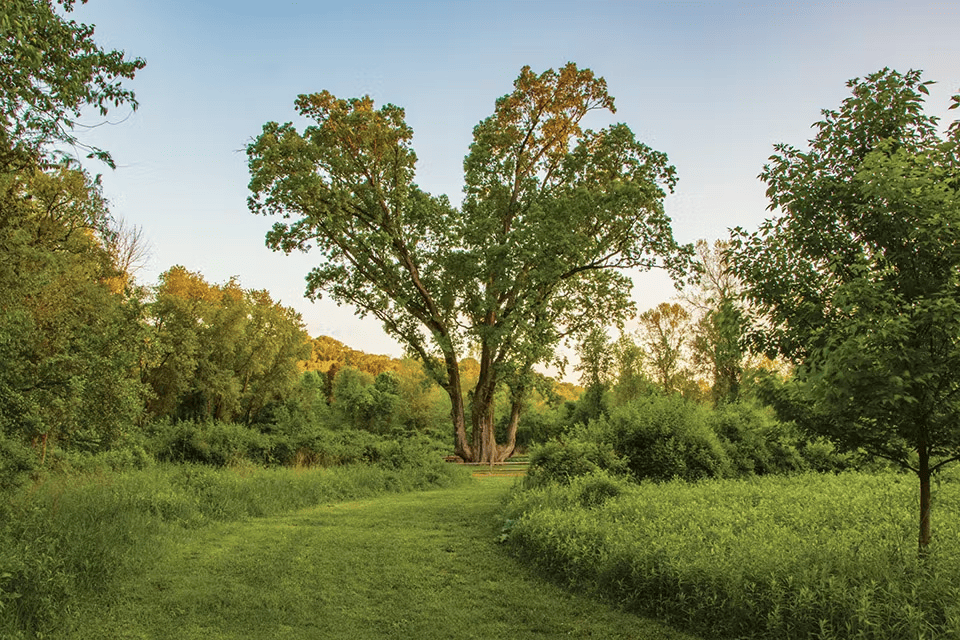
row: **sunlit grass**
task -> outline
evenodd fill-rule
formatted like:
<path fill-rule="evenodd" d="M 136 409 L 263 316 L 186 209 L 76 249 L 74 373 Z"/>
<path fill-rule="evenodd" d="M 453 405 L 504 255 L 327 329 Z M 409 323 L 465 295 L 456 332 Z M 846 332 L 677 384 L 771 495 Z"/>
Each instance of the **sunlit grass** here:
<path fill-rule="evenodd" d="M 91 603 L 75 620 L 73 632 L 56 637 L 167 638 L 295 638 L 360 640 L 378 638 L 532 638 L 585 637 L 647 640 L 689 637 L 547 584 L 519 566 L 496 542 L 498 527 L 495 517 L 502 497 L 514 481 L 506 478 L 483 478 L 452 488 L 376 498 L 313 508 L 284 516 L 221 524 L 182 532 L 176 540 L 169 540 L 162 557 L 141 576 L 130 576 L 119 585 L 119 596 L 110 608 Z"/>
<path fill-rule="evenodd" d="M 109 604 L 116 581 L 141 574 L 168 542 L 217 523 L 286 513 L 307 507 L 384 494 L 416 490 L 468 481 L 469 473 L 438 461 L 438 465 L 392 470 L 369 464 L 330 469 L 267 469 L 253 466 L 219 469 L 194 465 L 161 465 L 134 472 L 52 476 L 39 484 L 27 487 L 0 507 L 0 638 L 46 634 L 61 628 L 63 617 L 81 602 L 95 597 Z"/>

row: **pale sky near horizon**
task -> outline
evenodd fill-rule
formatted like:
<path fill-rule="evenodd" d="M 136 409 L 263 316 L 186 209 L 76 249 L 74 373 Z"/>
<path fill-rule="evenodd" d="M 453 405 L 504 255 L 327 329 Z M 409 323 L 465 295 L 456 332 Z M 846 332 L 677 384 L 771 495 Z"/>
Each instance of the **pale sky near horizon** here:
<path fill-rule="evenodd" d="M 592 117 L 590 127 L 625 121 L 641 141 L 667 154 L 680 176 L 676 191 L 665 203 L 680 242 L 727 237 L 730 227 L 753 229 L 769 214 L 759 173 L 777 141 L 803 147 L 822 108 L 836 108 L 848 94 L 846 81 L 882 69 L 924 69 L 924 78 L 935 80 L 927 109 L 947 119 L 949 96 L 960 92 L 960 2 L 666 2 L 592 1 L 570 2 L 338 2 L 222 0 L 89 0 L 69 17 L 97 26 L 94 38 L 102 46 L 146 59 L 147 65 L 128 86 L 135 91 L 141 107 L 132 115 L 122 108 L 109 117 L 114 124 L 79 133 L 82 140 L 110 150 L 119 168 L 97 165 L 113 214 L 141 227 L 153 250 L 150 262 L 138 277 L 148 285 L 172 265 L 181 265 L 218 284 L 236 275 L 244 288 L 269 289 L 273 298 L 300 311 L 311 335 L 328 335 L 362 351 L 400 356 L 401 348 L 371 319 L 362 321 L 327 298 L 313 304 L 302 296 L 313 256 L 276 254 L 264 247 L 264 235 L 274 220 L 250 214 L 246 207 L 248 175 L 244 148 L 269 120 L 299 123 L 292 106 L 297 94 L 328 90 L 341 98 L 370 94 L 379 105 L 388 102 L 404 107 L 419 160 L 417 182 L 424 190 L 461 201 L 463 159 L 475 125 L 492 112 L 495 99 L 507 93 L 524 64 L 539 72 L 572 61 L 606 79 L 618 113 Z M 665 275 L 636 274 L 634 294 L 640 312 L 676 294 Z"/>

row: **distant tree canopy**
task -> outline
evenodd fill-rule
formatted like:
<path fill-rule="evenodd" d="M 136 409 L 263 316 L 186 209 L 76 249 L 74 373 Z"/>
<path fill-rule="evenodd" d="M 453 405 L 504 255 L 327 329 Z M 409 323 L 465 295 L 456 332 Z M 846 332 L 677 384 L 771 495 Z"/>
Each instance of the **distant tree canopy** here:
<path fill-rule="evenodd" d="M 305 370 L 327 373 L 332 368 L 338 369 L 344 366 L 351 366 L 375 376 L 389 370 L 397 370 L 400 366 L 400 361 L 384 355 L 369 354 L 349 347 L 333 338 L 326 336 L 320 336 L 312 339 L 310 356 L 303 364 Z"/>
<path fill-rule="evenodd" d="M 296 387 L 301 373 L 299 363 L 310 356 L 310 344 L 299 313 L 273 302 L 267 291 L 243 290 L 234 279 L 220 286 L 208 284 L 201 275 L 177 266 L 162 274 L 147 312 L 151 334 L 141 361 L 141 377 L 154 391 L 148 407 L 153 415 L 256 422 L 261 411 L 270 403 L 282 399 Z"/>
<path fill-rule="evenodd" d="M 269 247 L 286 252 L 316 248 L 322 261 L 308 276 L 308 295 L 316 297 L 324 291 L 363 314 L 372 314 L 424 364 L 450 397 L 455 449 L 465 460 L 500 461 L 513 453 L 517 424 L 535 365 L 550 361 L 559 342 L 631 312 L 630 280 L 621 269 L 666 267 L 678 275 L 691 251 L 676 244 L 661 202 L 677 178 L 665 155 L 639 143 L 626 125 L 616 124 L 597 131 L 581 129 L 581 120 L 594 109 L 615 110 L 603 80 L 571 63 L 538 75 L 524 67 L 511 93 L 496 101 L 494 114 L 475 127 L 473 144 L 464 162 L 466 198 L 458 211 L 446 199 L 425 193 L 413 182 L 416 159 L 402 109 L 391 104 L 376 110 L 370 98 L 338 99 L 326 91 L 297 98 L 297 112 L 317 123 L 298 133 L 292 124 L 268 123 L 247 150 L 251 175 L 249 205 L 252 212 L 283 217 L 266 237 Z M 475 346 L 480 371 L 470 395 L 472 434 L 467 438 L 467 400 L 461 385 L 460 361 Z M 509 387 L 513 408 L 503 444 L 495 438 L 495 398 L 502 384 Z"/>

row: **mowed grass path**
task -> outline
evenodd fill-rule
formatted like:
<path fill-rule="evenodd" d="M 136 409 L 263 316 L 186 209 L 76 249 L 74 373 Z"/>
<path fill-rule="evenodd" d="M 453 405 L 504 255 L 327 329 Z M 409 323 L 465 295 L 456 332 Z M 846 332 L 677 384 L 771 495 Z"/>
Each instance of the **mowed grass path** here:
<path fill-rule="evenodd" d="M 479 639 L 596 638 L 650 640 L 688 640 L 692 637 L 571 593 L 542 580 L 516 563 L 497 545 L 495 516 L 502 496 L 513 484 L 513 478 L 480 478 L 457 488 L 388 496 L 309 509 L 285 516 L 210 526 L 193 531 L 174 529 L 181 538 L 169 541 L 157 566 L 121 585 L 119 604 L 106 608 L 92 603 L 74 618 L 75 626 L 64 638 L 199 638 L 410 639 Z"/>

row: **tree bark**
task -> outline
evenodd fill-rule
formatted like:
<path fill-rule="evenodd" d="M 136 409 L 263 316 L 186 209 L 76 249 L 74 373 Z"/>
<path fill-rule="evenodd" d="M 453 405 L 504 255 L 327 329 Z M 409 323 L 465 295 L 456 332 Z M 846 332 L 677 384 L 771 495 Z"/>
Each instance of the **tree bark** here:
<path fill-rule="evenodd" d="M 506 441 L 503 445 L 498 445 L 498 461 L 504 461 L 513 455 L 516 444 L 516 436 L 522 408 L 522 399 L 515 399 L 511 405 L 511 414 L 507 432 Z"/>
<path fill-rule="evenodd" d="M 465 412 L 458 360 L 451 354 L 445 354 L 445 361 L 447 372 L 447 383 L 446 390 L 451 401 L 451 418 L 454 429 L 455 454 L 466 461 L 472 461 L 474 454 L 473 448 L 468 444 L 466 435 Z"/>
<path fill-rule="evenodd" d="M 481 369 L 481 375 L 474 393 L 472 411 L 473 441 L 475 456 L 472 462 L 489 463 L 497 462 L 497 447 L 495 431 L 495 418 L 494 391 L 492 382 Z"/>
<path fill-rule="evenodd" d="M 918 451 L 919 457 L 918 474 L 920 482 L 920 517 L 919 540 L 919 553 L 921 557 L 926 557 L 931 537 L 931 511 L 930 468 L 929 451 L 925 441 L 921 441 Z"/>

